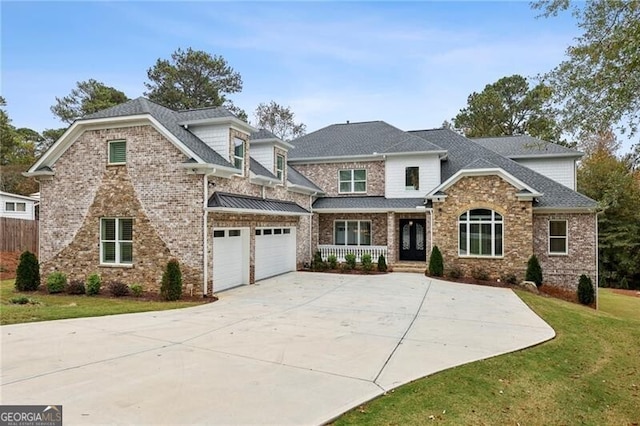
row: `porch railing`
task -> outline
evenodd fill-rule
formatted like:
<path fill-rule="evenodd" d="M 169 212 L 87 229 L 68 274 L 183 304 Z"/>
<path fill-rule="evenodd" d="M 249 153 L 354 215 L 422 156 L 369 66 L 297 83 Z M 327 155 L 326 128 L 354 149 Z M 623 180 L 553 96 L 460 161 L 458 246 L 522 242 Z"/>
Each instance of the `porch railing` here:
<path fill-rule="evenodd" d="M 362 255 L 369 253 L 374 264 L 382 253 L 387 260 L 387 246 L 356 246 L 334 245 L 318 245 L 318 249 L 319 250 L 323 260 L 327 260 L 328 256 L 332 254 L 336 256 L 339 262 L 345 262 L 345 255 L 352 253 L 356 255 L 356 261 L 361 262 Z"/>

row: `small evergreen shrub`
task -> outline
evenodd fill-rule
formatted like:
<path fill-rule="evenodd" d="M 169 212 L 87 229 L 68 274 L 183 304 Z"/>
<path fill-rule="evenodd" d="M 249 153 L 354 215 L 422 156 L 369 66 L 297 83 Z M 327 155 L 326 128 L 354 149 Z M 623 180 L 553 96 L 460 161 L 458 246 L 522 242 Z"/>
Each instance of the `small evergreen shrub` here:
<path fill-rule="evenodd" d="M 71 280 L 67 286 L 66 285 L 66 290 L 67 294 L 74 295 L 82 295 L 86 293 L 85 283 L 83 281 L 79 280 Z"/>
<path fill-rule="evenodd" d="M 111 281 L 108 286 L 110 294 L 115 297 L 120 297 L 127 296 L 129 293 L 129 288 L 127 285 L 120 281 Z"/>
<path fill-rule="evenodd" d="M 579 284 L 577 289 L 578 299 L 580 303 L 585 305 L 589 305 L 593 303 L 595 299 L 595 294 L 591 278 L 582 273 L 579 279 Z"/>
<path fill-rule="evenodd" d="M 16 272 L 15 288 L 19 291 L 36 291 L 40 284 L 39 264 L 36 255 L 30 251 L 26 251 L 21 254 L 18 266 Z"/>
<path fill-rule="evenodd" d="M 24 296 L 17 296 L 19 297 L 14 297 L 8 300 L 12 304 L 17 304 L 22 305 L 27 304 L 31 301 L 30 300 L 28 297 Z"/>
<path fill-rule="evenodd" d="M 47 278 L 47 289 L 48 293 L 52 294 L 56 293 L 60 293 L 64 291 L 67 284 L 67 276 L 61 272 L 56 271 L 50 274 Z"/>
<path fill-rule="evenodd" d="M 130 286 L 130 290 L 134 297 L 138 297 L 142 296 L 143 292 L 143 288 L 142 285 L 138 284 L 133 284 Z"/>
<path fill-rule="evenodd" d="M 439 277 L 443 276 L 444 267 L 442 254 L 437 246 L 434 246 L 431 252 L 429 262 L 428 270 L 430 275 L 433 276 Z"/>
<path fill-rule="evenodd" d="M 535 283 L 537 287 L 541 287 L 543 280 L 543 274 L 542 269 L 538 260 L 536 256 L 532 255 L 527 262 L 527 266 L 525 278 L 526 281 L 531 281 Z"/>
<path fill-rule="evenodd" d="M 366 272 L 370 272 L 373 268 L 373 264 L 371 254 L 367 253 L 362 255 L 361 259 L 362 269 Z"/>
<path fill-rule="evenodd" d="M 378 260 L 377 264 L 377 268 L 379 272 L 387 272 L 387 266 L 385 256 L 382 254 L 380 254 Z"/>
<path fill-rule="evenodd" d="M 626 277 L 623 277 L 620 281 L 618 287 L 620 289 L 629 289 L 628 281 Z"/>
<path fill-rule="evenodd" d="M 345 261 L 348 266 L 348 268 L 353 270 L 354 269 L 356 268 L 356 255 L 352 253 L 349 253 L 345 255 Z"/>
<path fill-rule="evenodd" d="M 518 280 L 515 274 L 511 273 L 508 273 L 501 276 L 501 281 L 511 285 L 516 285 L 518 282 Z"/>
<path fill-rule="evenodd" d="M 472 269 L 471 274 L 474 279 L 481 281 L 486 281 L 490 279 L 489 273 L 484 269 L 480 267 L 478 267 Z"/>
<path fill-rule="evenodd" d="M 86 294 L 92 296 L 90 295 L 95 295 L 99 294 L 101 285 L 101 279 L 99 275 L 95 273 L 88 276 L 86 286 Z"/>
<path fill-rule="evenodd" d="M 447 273 L 447 277 L 451 278 L 452 279 L 457 279 L 463 276 L 462 271 L 457 265 L 455 265 L 448 269 Z"/>
<path fill-rule="evenodd" d="M 333 254 L 331 254 L 330 256 L 329 254 L 327 261 L 329 265 L 330 269 L 336 269 L 337 265 L 337 256 Z"/>
<path fill-rule="evenodd" d="M 163 299 L 167 301 L 174 301 L 180 299 L 182 292 L 182 276 L 179 263 L 176 259 L 173 259 L 168 262 L 164 273 L 162 277 L 162 282 L 160 292 Z"/>
<path fill-rule="evenodd" d="M 313 261 L 312 264 L 312 269 L 315 271 L 322 271 L 326 269 L 327 268 L 327 264 L 323 261 L 320 251 L 316 251 L 314 255 Z"/>

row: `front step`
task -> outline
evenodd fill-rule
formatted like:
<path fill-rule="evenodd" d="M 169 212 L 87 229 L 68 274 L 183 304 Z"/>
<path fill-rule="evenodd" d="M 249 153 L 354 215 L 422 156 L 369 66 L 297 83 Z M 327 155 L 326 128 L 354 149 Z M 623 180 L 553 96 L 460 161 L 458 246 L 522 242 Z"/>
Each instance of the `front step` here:
<path fill-rule="evenodd" d="M 402 272 L 417 273 L 424 274 L 426 267 L 426 262 L 399 262 L 392 265 L 392 267 L 394 272 Z"/>

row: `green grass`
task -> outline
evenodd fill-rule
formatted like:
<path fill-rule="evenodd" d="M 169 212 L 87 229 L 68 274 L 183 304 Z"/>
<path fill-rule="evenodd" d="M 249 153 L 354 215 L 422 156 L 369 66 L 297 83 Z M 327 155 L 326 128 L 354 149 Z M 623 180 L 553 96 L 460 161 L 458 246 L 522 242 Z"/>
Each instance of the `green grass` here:
<path fill-rule="evenodd" d="M 600 292 L 600 311 L 556 299 L 538 296 L 524 292 L 518 292 L 519 296 L 557 331 L 557 338 L 533 348 L 454 368 L 403 386 L 344 415 L 336 421 L 336 425 L 362 424 L 383 425 L 461 424 L 470 425 L 520 424 L 525 425 L 637 425 L 640 421 L 640 299 L 605 291 Z"/>
<path fill-rule="evenodd" d="M 122 299 L 98 297 L 59 295 L 48 295 L 40 293 L 16 292 L 14 288 L 14 280 L 5 280 L 0 282 L 0 325 L 71 318 L 100 316 L 127 313 L 155 311 L 195 306 L 202 303 L 196 302 L 160 302 L 129 299 Z M 11 298 L 25 296 L 41 303 L 38 304 L 28 304 L 22 305 L 9 303 Z"/>

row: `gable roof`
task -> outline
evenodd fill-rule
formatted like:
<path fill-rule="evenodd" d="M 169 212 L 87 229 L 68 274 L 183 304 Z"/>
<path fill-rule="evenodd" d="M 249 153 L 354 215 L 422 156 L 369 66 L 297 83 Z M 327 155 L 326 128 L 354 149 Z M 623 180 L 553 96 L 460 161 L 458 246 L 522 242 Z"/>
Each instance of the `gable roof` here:
<path fill-rule="evenodd" d="M 324 193 L 324 191 L 320 188 L 313 182 L 309 179 L 303 175 L 292 166 L 288 165 L 287 170 L 287 179 L 291 184 L 312 190 L 312 191 L 320 193 Z"/>
<path fill-rule="evenodd" d="M 222 192 L 215 192 L 208 201 L 208 208 L 220 211 L 244 211 L 249 210 L 258 212 L 263 214 L 306 215 L 311 213 L 294 202 L 250 196 L 234 194 Z"/>
<path fill-rule="evenodd" d="M 277 177 L 256 160 L 252 157 L 250 157 L 250 171 L 257 175 L 258 175 L 270 178 L 277 180 Z"/>
<path fill-rule="evenodd" d="M 254 141 L 257 140 L 279 140 L 279 138 L 278 137 L 268 130 L 264 129 L 258 129 L 258 131 L 252 132 L 250 136 L 250 140 Z"/>
<path fill-rule="evenodd" d="M 473 138 L 468 138 L 484 147 L 509 158 L 561 157 L 573 157 L 578 158 L 584 155 L 582 152 L 554 143 L 545 141 L 528 135 L 516 135 L 512 136 L 491 137 Z"/>
<path fill-rule="evenodd" d="M 573 190 L 524 166 L 450 130 L 446 129 L 432 129 L 408 132 L 414 135 L 421 137 L 448 151 L 447 160 L 441 163 L 441 182 L 445 182 L 459 171 L 470 166 L 476 161 L 476 166 L 484 166 L 490 168 L 487 163 L 494 165 L 544 195 L 537 198 L 538 202 L 534 204 L 534 208 L 563 209 L 594 209 L 598 205 L 595 201 Z M 480 164 L 477 160 L 484 160 Z"/>
<path fill-rule="evenodd" d="M 371 156 L 394 153 L 408 153 L 425 152 L 444 153 L 441 148 L 423 139 L 403 131 L 382 121 L 372 121 L 357 123 L 334 124 L 295 139 L 292 143 L 295 147 L 289 151 L 289 160 L 304 160 L 328 158 L 362 156 Z"/>

